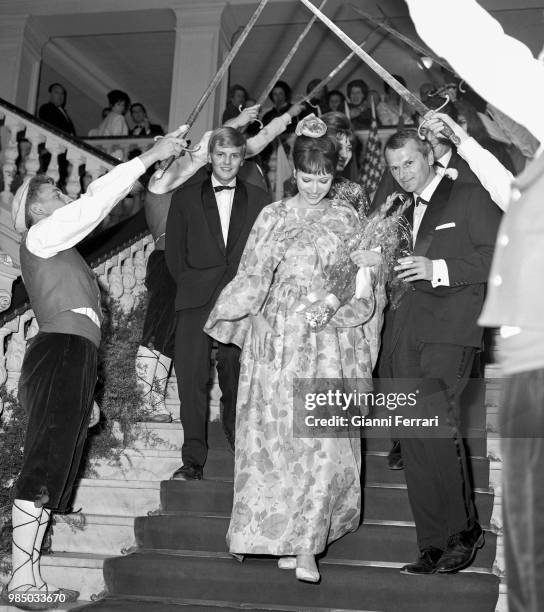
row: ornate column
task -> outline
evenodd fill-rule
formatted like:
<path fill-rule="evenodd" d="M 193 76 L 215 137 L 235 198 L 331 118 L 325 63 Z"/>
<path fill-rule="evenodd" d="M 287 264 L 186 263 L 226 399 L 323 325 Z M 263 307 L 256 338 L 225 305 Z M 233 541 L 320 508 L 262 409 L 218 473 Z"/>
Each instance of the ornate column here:
<path fill-rule="evenodd" d="M 169 131 L 183 123 L 209 84 L 230 47 L 231 39 L 238 25 L 234 19 L 230 7 L 221 0 L 193 0 L 183 7 L 174 10 L 177 22 L 169 119 Z M 227 76 L 203 109 L 193 128 L 193 140 L 207 130 L 217 125 L 226 99 Z"/>

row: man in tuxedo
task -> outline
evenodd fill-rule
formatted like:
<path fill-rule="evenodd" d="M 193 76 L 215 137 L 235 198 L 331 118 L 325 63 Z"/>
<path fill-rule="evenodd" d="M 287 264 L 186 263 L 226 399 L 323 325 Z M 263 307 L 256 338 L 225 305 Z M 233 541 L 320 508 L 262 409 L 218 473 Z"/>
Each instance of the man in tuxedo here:
<path fill-rule="evenodd" d="M 173 195 L 167 220 L 165 253 L 167 266 L 177 285 L 175 304 L 177 320 L 174 363 L 177 375 L 181 406 L 180 413 L 184 434 L 182 453 L 183 466 L 174 473 L 172 479 L 201 480 L 207 455 L 206 431 L 211 348 L 212 339 L 204 333 L 203 327 L 220 292 L 234 277 L 250 231 L 261 209 L 271 201 L 265 191 L 242 181 L 237 176 L 245 156 L 245 138 L 241 133 L 231 127 L 223 127 L 214 131 L 210 137 L 208 151 L 212 169 L 211 177 L 186 185 Z M 234 434 L 240 351 L 236 346 L 219 344 L 217 356 L 219 383 L 222 392 L 223 424 L 229 445 L 234 449 Z"/>
<path fill-rule="evenodd" d="M 50 101 L 39 107 L 38 115 L 39 119 L 48 123 L 55 128 L 72 136 L 75 136 L 75 128 L 68 114 L 65 109 L 66 97 L 66 89 L 59 83 L 54 83 L 49 86 L 48 90 L 50 97 Z"/>
<path fill-rule="evenodd" d="M 419 417 L 438 416 L 439 435 L 430 436 L 417 429 L 401 440 L 409 498 L 415 521 L 420 555 L 416 562 L 404 566 L 401 571 L 408 574 L 447 573 L 457 571 L 471 563 L 477 548 L 483 544 L 483 533 L 477 521 L 469 480 L 463 442 L 459 432 L 459 399 L 469 377 L 474 356 L 482 341 L 482 330 L 476 324 L 484 301 L 484 294 L 501 213 L 481 185 L 451 180 L 435 170 L 433 153 L 429 143 L 420 139 L 415 129 L 404 129 L 391 136 L 385 147 L 386 162 L 394 178 L 405 192 L 412 194 L 414 202 L 406 213 L 413 230 L 413 255 L 398 259 L 398 277 L 411 284 L 396 310 L 390 311 L 385 324 L 381 360 L 394 378 L 417 380 L 418 402 L 409 416 Z"/>
<path fill-rule="evenodd" d="M 439 168 L 453 168 L 458 174 L 458 184 L 465 183 L 471 183 L 480 184 L 478 179 L 464 159 L 459 155 L 448 138 L 436 136 L 433 131 L 422 128 L 421 131 L 432 148 L 435 166 Z M 373 198 L 369 212 L 373 212 L 386 201 L 387 197 L 394 192 L 403 191 L 388 169 L 386 168 Z M 401 452 L 401 444 L 399 440 L 393 440 L 393 444 L 387 459 L 389 468 L 393 470 L 403 469 L 404 463 Z M 380 356 L 377 367 L 377 374 L 383 378 L 391 378 L 391 375 Z M 448 104 L 444 110 L 455 120 L 458 112 L 452 104 Z"/>

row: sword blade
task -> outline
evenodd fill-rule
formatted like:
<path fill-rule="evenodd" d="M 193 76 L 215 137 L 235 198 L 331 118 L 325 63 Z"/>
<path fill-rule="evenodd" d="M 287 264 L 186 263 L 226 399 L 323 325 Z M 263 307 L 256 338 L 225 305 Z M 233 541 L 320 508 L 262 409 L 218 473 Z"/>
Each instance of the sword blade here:
<path fill-rule="evenodd" d="M 317 8 L 310 0 L 299 0 L 308 8 L 336 35 L 365 63 L 397 92 L 403 99 L 419 113 L 423 116 L 429 109 L 416 96 L 399 82 L 395 78 L 360 47 Z"/>
<path fill-rule="evenodd" d="M 366 20 L 381 28 L 408 46 L 419 54 L 430 57 L 435 62 L 449 71 L 454 74 L 455 73 L 449 64 L 434 54 L 432 51 L 421 46 L 417 43 L 391 26 L 385 20 L 380 20 L 369 14 L 355 5 L 348 3 L 349 7 L 360 15 Z"/>
<path fill-rule="evenodd" d="M 304 102 L 312 99 L 317 93 L 321 89 L 331 81 L 349 62 L 355 55 L 355 51 L 351 51 L 330 73 L 307 94 L 306 94 L 302 100 Z M 361 42 L 359 46 L 362 47 L 366 44 L 369 39 L 379 28 L 375 28 L 374 30 L 369 33 L 365 39 Z"/>
<path fill-rule="evenodd" d="M 314 14 L 299 36 L 288 54 L 280 65 L 259 97 L 256 103 L 261 106 L 267 99 L 275 84 L 281 76 L 298 49 L 300 45 L 308 33 L 318 16 Z M 319 8 L 321 11 L 328 0 L 323 0 Z"/>
<path fill-rule="evenodd" d="M 269 0 L 262 0 L 237 40 L 225 58 L 222 64 L 214 77 L 188 117 L 186 123 L 189 127 L 186 136 L 208 99 L 215 90 L 232 63 L 240 48 Z M 174 160 L 174 155 L 168 159 L 162 161 L 157 172 L 156 177 L 158 179 L 162 178 L 166 170 Z"/>

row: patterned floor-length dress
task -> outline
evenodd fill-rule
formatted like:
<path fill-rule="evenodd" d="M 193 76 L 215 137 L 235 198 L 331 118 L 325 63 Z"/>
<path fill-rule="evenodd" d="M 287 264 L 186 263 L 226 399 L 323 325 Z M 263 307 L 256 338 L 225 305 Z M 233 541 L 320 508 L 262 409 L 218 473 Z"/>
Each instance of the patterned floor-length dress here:
<path fill-rule="evenodd" d="M 290 207 L 282 200 L 266 207 L 257 220 L 248 240 L 237 276 L 222 292 L 206 324 L 205 331 L 222 342 L 232 342 L 242 347 L 241 366 L 237 408 L 234 500 L 227 540 L 231 553 L 285 555 L 322 552 L 327 544 L 358 527 L 360 516 L 360 438 L 293 438 L 293 378 L 359 378 L 371 382 L 370 339 L 365 338 L 361 323 L 373 317 L 375 304 L 371 292 L 367 299 L 352 300 L 340 308 L 326 328 L 317 333 L 311 330 L 302 314 L 296 313 L 296 307 L 307 293 L 323 287 L 325 272 L 336 264 L 342 242 L 358 228 L 358 219 L 351 206 L 341 203 L 329 204 L 325 210 Z M 253 347 L 252 317 L 261 311 L 276 334 L 266 338 L 264 355 L 256 357 Z"/>

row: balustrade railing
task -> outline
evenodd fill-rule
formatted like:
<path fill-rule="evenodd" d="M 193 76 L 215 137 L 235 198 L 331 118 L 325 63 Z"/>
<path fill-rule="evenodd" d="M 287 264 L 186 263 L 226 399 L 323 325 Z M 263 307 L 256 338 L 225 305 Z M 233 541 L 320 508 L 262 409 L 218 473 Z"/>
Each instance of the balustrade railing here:
<path fill-rule="evenodd" d="M 151 145 L 154 140 L 147 138 L 90 138 L 85 140 L 72 137 L 58 130 L 6 101 L 0 100 L 0 249 L 10 256 L 17 269 L 19 262 L 19 237 L 13 229 L 11 218 L 11 204 L 14 193 L 24 178 L 41 173 L 51 177 L 72 198 L 79 197 L 89 183 L 105 173 L 121 161 L 126 161 L 132 152 L 137 155 L 136 149 L 143 151 Z M 143 205 L 143 188 L 138 183 L 129 197 L 115 207 L 100 228 L 105 228 L 136 213 Z M 2 273 L 0 269 L 0 290 L 2 287 Z"/>
<path fill-rule="evenodd" d="M 99 280 L 102 290 L 117 300 L 125 311 L 129 311 L 135 304 L 137 299 L 145 290 L 145 277 L 147 260 L 154 248 L 154 240 L 149 234 L 139 238 L 116 253 L 107 257 L 93 268 Z M 38 325 L 33 312 L 30 308 L 18 314 L 0 326 L 0 385 L 5 383 L 8 391 L 16 392 L 27 341 L 31 339 L 38 331 Z"/>

